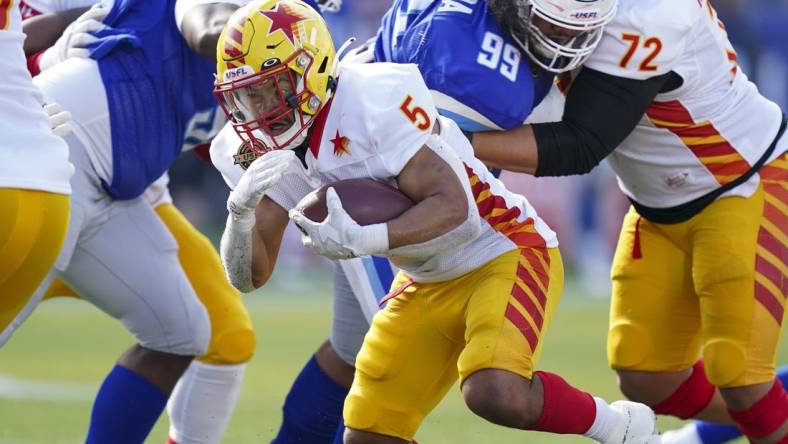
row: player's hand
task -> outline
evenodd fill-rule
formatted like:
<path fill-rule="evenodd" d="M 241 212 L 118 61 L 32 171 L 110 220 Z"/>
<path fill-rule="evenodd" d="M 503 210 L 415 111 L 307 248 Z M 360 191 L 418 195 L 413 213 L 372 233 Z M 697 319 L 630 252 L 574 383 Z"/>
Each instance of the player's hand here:
<path fill-rule="evenodd" d="M 60 137 L 64 137 L 71 132 L 70 122 L 71 118 L 71 114 L 67 111 L 63 110 L 59 104 L 55 103 L 48 103 L 43 105 L 43 108 L 50 120 L 50 126 L 54 134 Z"/>
<path fill-rule="evenodd" d="M 227 207 L 233 217 L 241 218 L 251 215 L 264 195 L 265 191 L 278 182 L 291 163 L 296 160 L 296 154 L 291 150 L 277 150 L 266 153 L 255 160 L 244 173 L 229 197 L 227 203 Z"/>
<path fill-rule="evenodd" d="M 336 192 L 332 187 L 326 191 L 327 218 L 322 222 L 316 222 L 309 219 L 301 212 L 296 210 L 291 210 L 289 214 L 291 219 L 303 231 L 302 242 L 306 247 L 312 248 L 316 253 L 331 259 L 347 259 L 363 255 L 378 254 L 388 251 L 388 232 L 386 223 L 363 226 L 359 225 L 344 209 Z"/>
<path fill-rule="evenodd" d="M 76 57 L 87 58 L 90 54 L 90 50 L 86 47 L 98 40 L 92 33 L 97 31 L 104 27 L 102 21 L 108 14 L 111 8 L 105 5 L 99 4 L 87 10 L 66 28 L 61 36 L 52 47 L 46 50 L 39 61 L 39 66 L 42 71 L 46 70 L 70 57 Z"/>

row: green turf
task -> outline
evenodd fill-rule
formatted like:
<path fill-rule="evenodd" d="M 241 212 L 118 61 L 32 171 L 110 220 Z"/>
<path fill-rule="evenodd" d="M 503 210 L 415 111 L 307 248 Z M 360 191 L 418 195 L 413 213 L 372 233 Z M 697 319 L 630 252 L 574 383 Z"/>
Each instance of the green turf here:
<path fill-rule="evenodd" d="M 64 299 L 44 303 L 0 353 L 0 387 L 0 415 L 0 443 L 25 444 L 81 443 L 87 428 L 93 394 L 118 355 L 134 342 L 119 323 L 105 316 L 84 302 Z M 280 420 L 280 408 L 290 383 L 315 348 L 328 334 L 331 305 L 328 275 L 310 274 L 311 284 L 295 279 L 280 278 L 265 291 L 249 296 L 247 300 L 259 337 L 257 352 L 250 365 L 237 409 L 225 437 L 225 443 L 266 443 L 273 437 Z M 570 293 L 565 298 L 546 340 L 540 368 L 559 373 L 575 385 L 610 399 L 620 398 L 613 373 L 606 367 L 604 347 L 607 319 L 606 302 L 577 296 Z M 509 430 L 487 423 L 467 412 L 456 387 L 425 422 L 417 437 L 422 444 L 493 443 L 580 443 L 585 439 Z M 162 444 L 166 438 L 166 417 L 162 416 L 148 442 Z M 660 418 L 661 429 L 676 427 L 678 421 Z M 783 343 L 778 361 L 788 363 L 788 347 Z M 26 392 L 15 398 L 7 394 L 9 385 Z M 302 282 L 297 288 L 286 288 L 281 282 Z M 29 390 L 20 382 L 39 382 Z M 44 382 L 57 384 L 47 388 L 40 388 Z M 7 377 L 18 378 L 9 383 Z"/>

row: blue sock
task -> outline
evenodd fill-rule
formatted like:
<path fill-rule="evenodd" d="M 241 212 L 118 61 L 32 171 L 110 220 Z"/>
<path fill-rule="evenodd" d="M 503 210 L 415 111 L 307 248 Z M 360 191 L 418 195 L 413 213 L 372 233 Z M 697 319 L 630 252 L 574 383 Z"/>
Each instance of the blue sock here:
<path fill-rule="evenodd" d="M 741 433 L 736 425 L 726 425 L 711 423 L 703 421 L 696 421 L 695 426 L 698 434 L 701 440 L 704 444 L 721 444 L 741 436 Z"/>
<path fill-rule="evenodd" d="M 724 425 L 700 421 L 695 422 L 697 432 L 701 440 L 705 444 L 721 444 L 741 436 L 741 432 L 739 431 L 738 427 L 730 425 Z M 780 379 L 784 386 L 788 387 L 788 365 L 778 369 L 777 376 Z"/>
<path fill-rule="evenodd" d="M 271 444 L 332 444 L 338 427 L 342 422 L 342 409 L 348 390 L 330 379 L 319 366 L 314 355 L 303 369 L 296 379 L 287 396 L 283 408 L 283 421 L 278 434 Z"/>
<path fill-rule="evenodd" d="M 159 389 L 143 378 L 126 368 L 116 365 L 105 379 L 95 399 L 86 444 L 142 444 L 166 405 L 167 397 Z"/>
<path fill-rule="evenodd" d="M 344 423 L 340 422 L 335 435 L 334 440 L 332 444 L 343 444 L 343 437 L 345 429 Z"/>

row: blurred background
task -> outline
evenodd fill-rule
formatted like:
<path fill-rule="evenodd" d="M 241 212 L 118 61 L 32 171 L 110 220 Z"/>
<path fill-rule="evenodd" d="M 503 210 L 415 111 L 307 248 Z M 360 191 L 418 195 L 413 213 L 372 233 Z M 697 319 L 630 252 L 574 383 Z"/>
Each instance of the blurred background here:
<path fill-rule="evenodd" d="M 93 397 L 101 381 L 122 351 L 134 343 L 133 338 L 115 321 L 84 302 L 63 298 L 43 303 L 0 352 L 0 443 L 25 444 L 83 443 Z M 525 194 L 558 234 L 567 271 L 567 283 L 560 309 L 547 336 L 539 368 L 557 372 L 579 387 L 611 400 L 621 398 L 613 372 L 608 369 L 605 356 L 610 260 L 627 202 L 619 191 L 612 173 L 604 164 L 587 176 L 556 179 L 535 179 L 525 175 L 503 174 L 503 179 L 512 190 Z M 237 408 L 223 443 L 269 442 L 276 432 L 281 416 L 281 405 L 292 380 L 329 331 L 331 308 L 330 264 L 302 247 L 296 230 L 287 233 L 274 276 L 266 286 L 245 298 L 258 335 L 257 353 L 250 364 Z M 764 94 L 788 110 L 788 0 L 712 0 L 725 23 L 743 69 Z M 585 439 L 515 431 L 491 425 L 468 412 L 455 388 L 425 423 L 415 438 L 424 444 L 463 443 L 584 443 Z M 199 229 L 217 242 L 226 218 L 225 202 L 228 190 L 217 171 L 187 152 L 171 170 L 171 190 L 176 204 Z M 344 0 L 343 12 L 326 16 L 337 46 L 352 35 L 361 43 L 376 32 L 380 18 L 390 5 L 389 0 Z M 166 440 L 167 420 L 163 415 L 147 443 L 162 444 Z M 661 430 L 677 427 L 680 421 L 660 417 Z M 782 344 L 777 361 L 788 363 L 788 347 Z"/>

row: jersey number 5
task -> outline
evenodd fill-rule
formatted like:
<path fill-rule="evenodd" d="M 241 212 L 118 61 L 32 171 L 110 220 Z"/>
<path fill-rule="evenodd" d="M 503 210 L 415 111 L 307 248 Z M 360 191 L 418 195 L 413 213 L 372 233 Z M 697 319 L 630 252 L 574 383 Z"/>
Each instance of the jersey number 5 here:
<path fill-rule="evenodd" d="M 646 49 L 650 49 L 651 51 L 641 62 L 638 69 L 641 71 L 656 71 L 658 67 L 652 63 L 662 49 L 662 43 L 660 39 L 656 37 L 649 37 L 643 41 L 643 47 Z M 626 69 L 632 57 L 640 45 L 641 40 L 641 36 L 637 34 L 622 33 L 622 40 L 629 42 L 630 46 L 626 53 L 620 61 L 619 64 L 620 67 Z"/>
<path fill-rule="evenodd" d="M 411 106 L 413 99 L 409 94 L 402 103 L 399 108 L 412 123 L 420 130 L 425 131 L 432 127 L 432 123 L 429 114 L 422 108 L 418 106 Z"/>
<path fill-rule="evenodd" d="M 13 0 L 0 0 L 0 30 L 4 30 L 8 28 L 10 24 L 10 16 L 11 10 L 14 6 L 13 4 Z"/>

